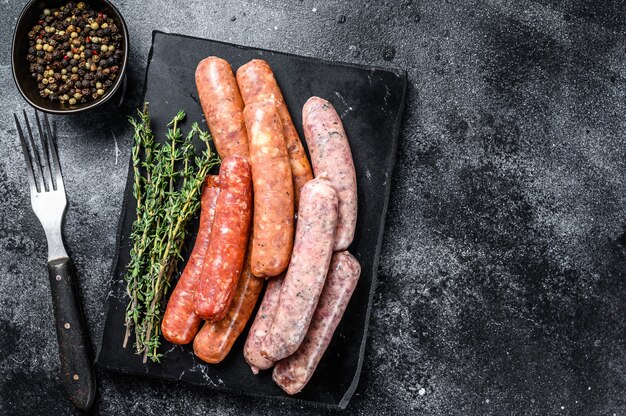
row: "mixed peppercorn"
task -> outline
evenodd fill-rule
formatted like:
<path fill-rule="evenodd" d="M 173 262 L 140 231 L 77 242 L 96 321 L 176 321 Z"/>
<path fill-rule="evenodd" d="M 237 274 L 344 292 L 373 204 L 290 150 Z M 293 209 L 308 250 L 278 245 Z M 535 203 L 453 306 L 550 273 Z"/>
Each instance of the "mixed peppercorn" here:
<path fill-rule="evenodd" d="M 97 99 L 104 95 L 107 90 L 112 87 L 120 72 L 120 66 L 123 59 L 122 42 L 123 36 L 115 21 L 105 14 L 96 12 L 83 2 L 69 2 L 63 7 L 44 10 L 38 22 L 28 34 L 29 40 L 28 60 L 31 76 L 37 81 L 40 95 L 52 101 L 73 105 Z"/>

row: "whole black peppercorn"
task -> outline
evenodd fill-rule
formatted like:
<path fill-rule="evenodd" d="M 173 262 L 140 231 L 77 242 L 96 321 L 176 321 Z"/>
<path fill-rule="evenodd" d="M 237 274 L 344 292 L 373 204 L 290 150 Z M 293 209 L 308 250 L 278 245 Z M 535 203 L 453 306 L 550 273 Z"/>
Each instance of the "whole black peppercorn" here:
<path fill-rule="evenodd" d="M 36 59 L 35 55 L 29 54 L 27 56 L 27 60 L 30 62 L 34 62 Z"/>
<path fill-rule="evenodd" d="M 28 50 L 28 53 L 32 55 L 35 55 L 36 53 L 36 49 L 34 47 L 30 47 Z"/>
<path fill-rule="evenodd" d="M 36 55 L 39 57 L 43 58 L 45 56 L 45 52 L 43 50 L 39 50 Z"/>
<path fill-rule="evenodd" d="M 85 49 L 84 52 L 85 58 L 89 59 L 92 55 L 92 51 L 89 49 Z"/>
<path fill-rule="evenodd" d="M 69 60 L 69 64 L 73 66 L 76 66 L 77 62 L 78 64 L 77 60 L 72 58 L 72 59 Z"/>

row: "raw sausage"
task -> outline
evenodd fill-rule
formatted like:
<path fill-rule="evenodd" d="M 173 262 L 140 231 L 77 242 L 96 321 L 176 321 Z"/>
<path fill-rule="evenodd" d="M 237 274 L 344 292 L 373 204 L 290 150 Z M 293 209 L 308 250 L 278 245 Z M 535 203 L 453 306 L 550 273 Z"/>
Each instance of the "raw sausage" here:
<path fill-rule="evenodd" d="M 235 155 L 248 158 L 248 151 L 247 135 L 243 115 L 244 106 L 234 74 L 228 62 L 220 58 L 212 56 L 203 60 L 198 64 L 195 75 L 196 84 L 203 111 L 218 152 L 222 159 Z"/>
<path fill-rule="evenodd" d="M 329 182 L 321 178 L 316 178 L 305 185 L 302 191 L 294 247 L 289 266 L 281 292 L 279 303 L 270 329 L 262 344 L 261 355 L 275 362 L 290 355 L 296 351 L 305 336 L 321 292 L 331 259 L 337 218 L 338 201 L 336 192 Z"/>
<path fill-rule="evenodd" d="M 237 70 L 237 79 L 243 100 L 246 105 L 263 101 L 274 102 L 282 123 L 284 136 L 289 155 L 295 193 L 294 198 L 295 206 L 297 211 L 301 189 L 313 176 L 310 164 L 301 141 L 298 135 L 278 84 L 268 63 L 264 60 L 254 59 Z"/>
<path fill-rule="evenodd" d="M 259 370 L 264 370 L 269 368 L 275 363 L 260 355 L 261 344 L 267 333 L 272 323 L 277 306 L 280 298 L 280 294 L 284 280 L 284 274 L 268 280 L 265 294 L 250 330 L 244 346 L 244 357 L 246 361 L 251 367 L 253 373 L 258 374 Z"/>
<path fill-rule="evenodd" d="M 202 319 L 194 313 L 194 292 L 202 271 L 205 257 L 209 244 L 212 224 L 214 219 L 216 202 L 220 190 L 218 176 L 210 175 L 206 180 L 201 197 L 201 211 L 198 231 L 194 246 L 186 266 L 178 281 L 174 290 L 170 296 L 161 326 L 162 332 L 165 338 L 172 343 L 181 345 L 190 343 L 196 334 Z"/>
<path fill-rule="evenodd" d="M 335 239 L 334 251 L 344 251 L 351 243 L 354 237 L 357 217 L 357 187 L 355 170 L 349 143 L 340 118 L 331 104 L 327 101 L 318 97 L 311 97 L 303 107 L 303 127 L 307 144 L 311 157 L 313 167 L 316 177 L 325 172 L 337 192 L 339 200 L 339 214 Z"/>
<path fill-rule="evenodd" d="M 227 314 L 222 320 L 215 322 L 207 321 L 195 338 L 193 345 L 194 353 L 202 360 L 209 363 L 219 363 L 226 357 L 236 340 L 244 329 L 253 311 L 265 280 L 254 276 L 250 269 L 250 248 L 249 246 L 244 266 L 244 270 L 241 275 L 233 301 Z"/>
<path fill-rule="evenodd" d="M 292 355 L 277 363 L 273 372 L 273 379 L 287 394 L 295 394 L 301 391 L 310 379 L 325 352 L 344 313 L 360 276 L 361 268 L 359 262 L 347 251 L 334 253 L 324 287 L 310 325 L 304 340 L 296 352 Z"/>
<path fill-rule="evenodd" d="M 287 268 L 293 245 L 294 223 L 294 202 L 291 169 L 283 135 L 282 125 L 274 104 L 270 102 L 258 102 L 245 106 L 244 116 L 249 137 L 249 148 L 254 194 L 254 204 L 251 264 L 252 273 L 259 277 L 275 277 Z"/>
<path fill-rule="evenodd" d="M 194 297 L 195 313 L 204 319 L 218 321 L 226 315 L 232 300 L 242 271 L 248 238 L 252 205 L 252 191 L 250 167 L 246 160 L 238 156 L 232 156 L 223 160 L 220 170 L 220 193 L 217 200 L 215 217 L 211 231 L 211 239 L 205 259 L 205 263 L 199 283 Z"/>

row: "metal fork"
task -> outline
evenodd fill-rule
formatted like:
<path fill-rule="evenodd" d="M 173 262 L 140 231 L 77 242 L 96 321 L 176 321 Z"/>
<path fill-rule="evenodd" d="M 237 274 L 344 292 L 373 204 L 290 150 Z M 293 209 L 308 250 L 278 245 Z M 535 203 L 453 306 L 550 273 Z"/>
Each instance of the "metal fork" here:
<path fill-rule="evenodd" d="M 55 319 L 63 384 L 70 399 L 76 407 L 82 410 L 89 410 L 95 396 L 96 387 L 87 334 L 76 285 L 75 275 L 68 255 L 63 244 L 62 231 L 62 223 L 67 204 L 66 195 L 57 152 L 47 114 L 44 113 L 42 124 L 38 111 L 35 111 L 36 126 L 40 141 L 41 152 L 38 148 L 25 109 L 23 112 L 25 132 L 16 114 L 14 113 L 17 130 L 25 160 L 31 198 L 31 205 L 45 232 L 48 248 L 48 267 Z"/>

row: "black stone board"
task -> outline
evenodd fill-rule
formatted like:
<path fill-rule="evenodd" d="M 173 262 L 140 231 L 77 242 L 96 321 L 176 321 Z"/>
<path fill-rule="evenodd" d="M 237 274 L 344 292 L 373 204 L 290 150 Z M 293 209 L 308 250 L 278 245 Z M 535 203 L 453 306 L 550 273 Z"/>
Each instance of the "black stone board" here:
<path fill-rule="evenodd" d="M 234 71 L 253 58 L 266 59 L 273 69 L 298 130 L 302 138 L 301 109 L 308 98 L 317 95 L 330 101 L 341 116 L 351 145 L 357 173 L 359 212 L 355 238 L 349 250 L 361 263 L 362 275 L 343 319 L 314 376 L 304 390 L 292 398 L 338 409 L 346 407 L 358 383 L 365 346 L 371 305 L 376 283 L 376 274 L 406 91 L 406 73 L 402 71 L 344 64 L 154 31 L 146 76 L 144 99 L 150 103 L 150 112 L 157 138 L 162 141 L 165 133 L 164 127 L 179 109 L 186 110 L 187 118 L 182 127 L 184 134 L 194 120 L 207 129 L 197 95 L 194 74 L 198 62 L 209 55 L 219 56 L 229 61 Z M 125 268 L 129 261 L 129 237 L 135 213 L 135 203 L 132 193 L 132 172 L 130 167 L 118 231 L 118 256 L 114 261 L 106 321 L 97 361 L 98 365 L 111 370 L 150 377 L 185 381 L 213 388 L 263 396 L 290 397 L 271 381 L 271 370 L 254 376 L 243 358 L 242 348 L 250 323 L 225 360 L 217 365 L 206 364 L 194 356 L 191 346 L 176 346 L 164 341 L 161 350 L 164 354 L 160 363 L 143 364 L 141 356 L 136 355 L 131 347 L 122 348 L 125 329 L 124 317 L 127 300 L 124 280 Z M 187 255 L 196 237 L 193 233 L 187 245 Z M 197 230 L 197 221 L 190 225 L 192 230 Z"/>

